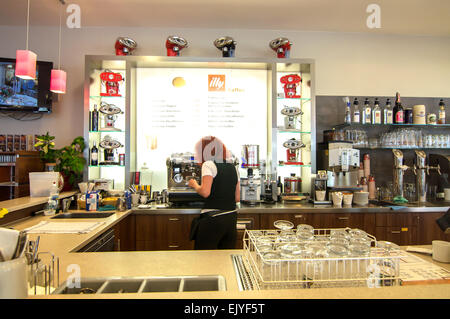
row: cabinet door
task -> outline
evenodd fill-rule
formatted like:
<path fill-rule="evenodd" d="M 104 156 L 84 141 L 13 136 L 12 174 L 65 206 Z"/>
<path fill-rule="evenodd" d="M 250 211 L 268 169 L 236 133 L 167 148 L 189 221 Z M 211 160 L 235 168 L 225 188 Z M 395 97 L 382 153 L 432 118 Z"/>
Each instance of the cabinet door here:
<path fill-rule="evenodd" d="M 435 221 L 445 214 L 443 213 L 427 213 L 414 213 L 412 217 L 417 226 L 417 236 L 414 241 L 414 244 L 423 245 L 431 245 L 433 240 L 439 240 L 450 241 L 450 235 L 448 234 L 446 235 L 439 227 Z"/>
<path fill-rule="evenodd" d="M 296 229 L 297 225 L 302 224 L 310 224 L 311 213 L 304 213 L 301 212 L 297 213 L 264 213 L 260 214 L 260 223 L 261 229 L 275 229 L 274 222 L 278 220 L 286 220 L 292 222 L 294 225 L 294 229 Z"/>
<path fill-rule="evenodd" d="M 175 215 L 162 215 L 136 215 L 136 245 L 138 250 L 168 250 L 189 249 L 193 249 L 193 242 L 189 241 L 190 226 L 191 226 L 192 219 L 198 215 L 185 215 L 181 214 Z"/>
<path fill-rule="evenodd" d="M 376 227 L 375 234 L 377 241 L 389 241 L 401 246 L 409 245 L 413 244 L 414 240 L 417 236 L 417 226 L 401 227 L 395 226 L 393 227 Z"/>
<path fill-rule="evenodd" d="M 389 227 L 406 227 L 414 225 L 412 217 L 413 216 L 409 213 L 403 213 L 399 212 L 397 213 L 377 213 L 376 216 L 376 226 L 378 227 L 382 226 Z"/>
<path fill-rule="evenodd" d="M 115 251 L 135 251 L 136 249 L 135 221 L 135 215 L 129 215 L 122 220 L 114 227 L 115 237 Z"/>
<path fill-rule="evenodd" d="M 374 229 L 374 225 L 375 219 L 374 214 L 354 213 L 317 213 L 315 214 L 311 214 L 313 218 L 310 218 L 311 225 L 315 228 L 321 229 L 338 228 L 358 228 L 363 230 L 369 233 L 373 233 Z"/>

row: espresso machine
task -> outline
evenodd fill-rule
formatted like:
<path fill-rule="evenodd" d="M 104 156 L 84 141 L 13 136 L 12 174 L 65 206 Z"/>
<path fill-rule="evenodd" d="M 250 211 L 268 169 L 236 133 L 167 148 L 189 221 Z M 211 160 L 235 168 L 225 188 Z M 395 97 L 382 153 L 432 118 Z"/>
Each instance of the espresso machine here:
<path fill-rule="evenodd" d="M 222 52 L 222 57 L 234 57 L 235 55 L 235 50 L 237 42 L 231 37 L 227 36 L 222 37 L 218 38 L 213 42 L 214 46 Z"/>
<path fill-rule="evenodd" d="M 360 164 L 360 151 L 356 149 L 353 149 L 353 143 L 349 141 L 327 141 L 329 142 L 317 144 L 319 148 L 318 157 L 318 167 L 327 171 L 327 188 L 337 190 L 346 190 L 350 191 L 361 190 L 362 188 L 358 186 L 359 182 L 358 177 L 358 171 Z"/>
<path fill-rule="evenodd" d="M 272 50 L 276 52 L 278 58 L 289 58 L 290 56 L 290 50 L 293 43 L 289 41 L 290 40 L 284 37 L 280 37 L 269 42 L 269 46 Z"/>
<path fill-rule="evenodd" d="M 120 129 L 115 128 L 115 123 L 118 117 L 118 114 L 123 114 L 123 111 L 118 107 L 113 104 L 109 104 L 105 102 L 102 101 L 100 105 L 100 109 L 99 110 L 101 114 L 102 112 L 104 119 L 104 127 L 102 127 L 102 130 L 107 131 L 120 131 Z"/>
<path fill-rule="evenodd" d="M 116 56 L 126 56 L 131 55 L 134 50 L 135 50 L 137 46 L 137 42 L 130 38 L 126 37 L 118 37 L 115 43 Z"/>
<path fill-rule="evenodd" d="M 171 204 L 185 204 L 200 203 L 204 202 L 204 198 L 199 195 L 196 191 L 188 186 L 188 181 L 191 179 L 195 179 L 201 185 L 201 165 L 195 162 L 194 158 L 194 154 L 187 152 L 185 153 L 173 153 L 166 161 L 167 170 L 168 200 Z"/>
<path fill-rule="evenodd" d="M 167 57 L 168 56 L 178 56 L 180 55 L 180 51 L 187 47 L 188 47 L 188 42 L 184 38 L 177 36 L 169 36 L 166 40 Z"/>
<path fill-rule="evenodd" d="M 302 147 L 303 149 L 306 145 L 299 140 L 295 139 L 296 138 L 291 138 L 283 143 L 283 148 L 284 146 L 287 150 L 286 149 L 287 158 L 286 162 L 283 163 L 286 165 L 303 165 L 303 161 L 302 163 L 300 157 L 300 151 Z"/>
<path fill-rule="evenodd" d="M 120 163 L 118 159 L 117 158 L 117 149 L 124 146 L 120 143 L 120 142 L 112 138 L 108 135 L 107 135 L 102 139 L 104 140 L 100 141 L 99 146 L 104 149 L 104 160 L 101 162 L 99 162 L 99 165 L 119 165 Z"/>
<path fill-rule="evenodd" d="M 259 172 L 260 168 L 259 155 L 259 145 L 251 145 L 247 144 L 242 146 L 242 163 L 241 167 L 247 169 L 247 177 L 240 177 L 240 189 L 241 191 L 240 196 L 241 202 L 251 205 L 255 205 L 255 204 L 260 202 L 261 198 L 261 180 L 260 176 L 254 174 L 254 170 Z"/>
<path fill-rule="evenodd" d="M 299 107 L 295 107 L 283 106 L 285 107 L 281 110 L 281 114 L 285 116 L 284 121 L 284 128 L 287 129 L 299 129 L 299 124 L 301 124 L 300 120 L 298 119 L 303 113 Z"/>

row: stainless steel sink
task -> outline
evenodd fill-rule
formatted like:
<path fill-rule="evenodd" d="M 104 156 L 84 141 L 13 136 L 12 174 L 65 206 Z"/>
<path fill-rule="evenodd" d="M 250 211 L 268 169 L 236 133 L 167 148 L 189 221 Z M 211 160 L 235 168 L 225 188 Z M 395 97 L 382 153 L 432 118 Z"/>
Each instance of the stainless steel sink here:
<path fill-rule="evenodd" d="M 198 291 L 226 291 L 225 277 L 218 275 L 211 275 L 209 276 L 190 276 L 146 277 L 118 277 L 96 278 L 81 278 L 79 287 L 74 288 L 68 287 L 66 282 L 55 290 L 52 294 L 94 294 L 117 293 L 139 293 L 162 292 L 175 292 Z"/>
<path fill-rule="evenodd" d="M 115 213 L 108 212 L 104 212 L 100 213 L 100 212 L 95 213 L 91 213 L 85 212 L 87 213 L 62 213 L 57 215 L 53 217 L 50 218 L 53 219 L 77 219 L 96 218 L 106 218 L 111 216 L 115 214 Z"/>

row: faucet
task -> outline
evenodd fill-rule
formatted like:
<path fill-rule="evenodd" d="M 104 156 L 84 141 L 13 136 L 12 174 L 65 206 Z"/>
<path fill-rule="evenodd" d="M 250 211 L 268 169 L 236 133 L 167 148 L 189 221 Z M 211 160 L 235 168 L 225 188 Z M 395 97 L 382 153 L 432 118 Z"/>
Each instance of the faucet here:
<path fill-rule="evenodd" d="M 64 198 L 62 201 L 62 212 L 65 213 L 67 212 L 73 199 L 75 198 L 71 197 L 68 197 L 70 198 Z"/>

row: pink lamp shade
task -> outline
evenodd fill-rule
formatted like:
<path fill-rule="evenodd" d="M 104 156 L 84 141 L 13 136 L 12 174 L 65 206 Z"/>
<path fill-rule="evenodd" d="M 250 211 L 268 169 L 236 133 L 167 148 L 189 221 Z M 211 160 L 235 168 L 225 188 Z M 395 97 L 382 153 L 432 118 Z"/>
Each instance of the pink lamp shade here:
<path fill-rule="evenodd" d="M 66 72 L 58 69 L 52 69 L 51 72 L 50 91 L 60 94 L 65 94 L 66 92 L 66 79 L 67 75 Z"/>
<path fill-rule="evenodd" d="M 16 57 L 15 76 L 27 80 L 34 80 L 36 77 L 36 64 L 37 56 L 34 52 L 27 50 L 16 50 Z"/>

